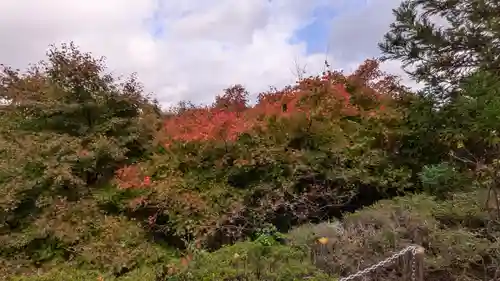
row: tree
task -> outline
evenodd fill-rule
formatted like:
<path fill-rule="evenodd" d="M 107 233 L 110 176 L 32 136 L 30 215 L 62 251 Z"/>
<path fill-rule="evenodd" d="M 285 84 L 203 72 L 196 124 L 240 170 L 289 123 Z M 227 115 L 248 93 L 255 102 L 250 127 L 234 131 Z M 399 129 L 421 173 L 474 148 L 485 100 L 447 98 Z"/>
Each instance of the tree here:
<path fill-rule="evenodd" d="M 495 73 L 500 73 L 500 2 L 496 0 L 404 0 L 398 8 L 393 10 L 396 20 L 390 26 L 390 30 L 379 45 L 384 55 L 383 60 L 401 60 L 407 73 L 418 82 L 424 82 L 432 93 L 439 94 L 441 98 L 446 99 L 455 96 L 461 81 L 478 68 Z"/>
<path fill-rule="evenodd" d="M 124 164 L 132 162 L 144 156 L 151 148 L 152 140 L 159 127 L 159 108 L 153 100 L 143 94 L 142 87 L 133 76 L 121 84 L 104 71 L 103 61 L 93 58 L 90 54 L 81 52 L 71 44 L 49 50 L 48 60 L 34 66 L 25 73 L 6 67 L 0 68 L 0 97 L 7 102 L 1 109 L 0 141 L 1 145 L 0 171 L 0 190 L 3 195 L 0 199 L 0 226 L 6 226 L 11 230 L 23 223 L 23 216 L 34 218 L 38 215 L 33 209 L 43 210 L 44 207 L 50 206 L 53 199 L 59 197 L 77 200 L 98 184 L 111 177 L 116 169 Z"/>
<path fill-rule="evenodd" d="M 240 112 L 248 108 L 248 93 L 242 85 L 238 84 L 224 90 L 224 94 L 216 96 L 215 101 L 213 105 L 214 108 L 221 109 L 232 111 Z"/>
<path fill-rule="evenodd" d="M 412 163 L 413 172 L 423 167 L 422 174 L 431 174 L 440 170 L 441 176 L 446 175 L 444 167 L 461 172 L 468 181 L 473 180 L 477 186 L 486 184 L 495 189 L 500 176 L 499 162 L 500 154 L 499 122 L 500 118 L 499 80 L 500 74 L 500 0 L 405 0 L 398 9 L 393 11 L 396 18 L 384 40 L 379 46 L 384 54 L 383 60 L 394 59 L 402 60 L 407 72 L 418 81 L 426 83 L 426 89 L 419 95 L 409 94 L 399 101 L 405 113 L 400 139 L 400 152 L 397 158 Z M 471 186 L 462 182 L 454 186 L 448 181 L 446 188 L 453 191 L 456 186 Z M 433 183 L 434 187 L 442 184 Z M 411 65 L 415 70 L 408 69 Z"/>

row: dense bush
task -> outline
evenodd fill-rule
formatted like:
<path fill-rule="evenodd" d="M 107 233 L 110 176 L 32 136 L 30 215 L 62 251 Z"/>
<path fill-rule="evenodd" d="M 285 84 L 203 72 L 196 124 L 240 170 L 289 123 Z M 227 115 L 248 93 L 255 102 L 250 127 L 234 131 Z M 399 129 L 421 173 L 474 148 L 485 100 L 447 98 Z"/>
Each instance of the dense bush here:
<path fill-rule="evenodd" d="M 332 71 L 298 81 L 295 85 L 260 94 L 256 105 L 248 104 L 248 92 L 239 84 L 227 89 L 209 106 L 197 106 L 187 102 L 167 112 L 160 112 L 155 101 L 143 94 L 141 85 L 133 77 L 121 83 L 105 72 L 104 63 L 70 45 L 51 49 L 46 60 L 23 73 L 4 66 L 0 75 L 0 192 L 0 279 L 25 280 L 271 280 L 335 280 L 383 259 L 409 245 L 418 244 L 426 248 L 425 280 L 495 280 L 499 279 L 500 247 L 499 143 L 500 121 L 499 75 L 494 56 L 498 50 L 493 24 L 500 14 L 492 1 L 407 0 L 395 11 L 396 20 L 381 47 L 387 57 L 418 64 L 412 75 L 427 86 L 417 93 L 400 85 L 397 78 L 380 72 L 378 60 L 367 60 L 350 75 Z M 376 271 L 371 280 L 399 280 L 403 270 L 395 264 Z M 429 20 L 433 14 L 444 14 L 452 27 L 437 28 Z M 489 49 L 482 49 L 469 42 L 489 42 Z M 476 56 L 477 61 L 461 61 Z"/>
<path fill-rule="evenodd" d="M 29 269 L 42 268 L 47 264 L 59 261 L 90 264 L 96 268 L 105 267 L 114 272 L 134 265 L 137 257 L 143 254 L 148 259 L 156 246 L 143 239 L 142 228 L 122 217 L 107 217 L 93 198 L 95 192 L 108 184 L 116 169 L 127 163 L 132 163 L 144 157 L 151 151 L 153 138 L 158 128 L 159 120 L 158 110 L 155 103 L 142 95 L 140 86 L 133 77 L 121 84 L 105 73 L 102 62 L 80 52 L 72 45 L 64 46 L 50 50 L 47 61 L 36 65 L 23 74 L 4 66 L 0 75 L 0 93 L 5 102 L 1 109 L 0 140 L 1 144 L 0 171 L 0 189 L 2 193 L 0 201 L 0 247 L 2 272 L 22 272 Z M 109 241 L 104 244 L 103 236 Z"/>
<path fill-rule="evenodd" d="M 258 228 L 267 223 L 273 223 L 283 232 L 298 223 L 321 217 L 340 216 L 340 212 L 351 210 L 380 198 L 402 192 L 412 187 L 412 173 L 405 165 L 393 166 L 390 160 L 394 127 L 398 124 L 400 114 L 393 107 L 391 94 L 397 90 L 396 84 L 379 73 L 376 61 L 368 61 L 356 72 L 348 77 L 335 73 L 327 73 L 322 77 L 310 78 L 282 91 L 262 94 L 258 103 L 251 107 L 245 106 L 244 95 L 238 95 L 238 111 L 229 111 L 229 106 L 188 109 L 167 119 L 165 133 L 167 142 L 152 156 L 150 162 L 124 168 L 119 172 L 117 182 L 124 190 L 138 189 L 138 197 L 114 206 L 121 212 L 143 213 L 144 209 L 157 210 L 147 219 L 158 232 L 204 243 L 211 248 L 249 236 Z M 217 100 L 231 100 L 232 89 Z M 151 180 L 146 187 L 142 182 L 144 176 Z"/>
<path fill-rule="evenodd" d="M 117 278 L 101 273 L 107 270 L 78 269 L 59 267 L 39 276 L 28 279 L 22 278 L 17 280 L 68 280 L 70 275 L 75 280 L 96 280 L 100 276 L 107 280 L 134 280 L 138 278 L 145 280 L 154 280 L 161 275 L 166 280 L 299 280 L 306 278 L 310 280 L 330 280 L 327 273 L 332 274 L 331 279 L 340 274 L 345 276 L 384 259 L 409 245 L 420 244 L 426 248 L 425 265 L 425 280 L 481 280 L 478 276 L 495 280 L 500 272 L 498 268 L 500 261 L 500 244 L 496 238 L 500 233 L 500 225 L 495 214 L 496 206 L 483 204 L 487 196 L 487 189 L 479 189 L 471 192 L 458 193 L 443 201 L 438 200 L 434 197 L 425 195 L 398 197 L 392 200 L 383 200 L 368 208 L 347 216 L 342 223 L 323 223 L 316 225 L 306 224 L 293 229 L 289 234 L 281 235 L 281 239 L 263 233 L 254 241 L 241 242 L 231 246 L 226 246 L 212 253 L 201 250 L 196 250 L 190 263 L 180 260 L 166 267 L 150 265 L 137 268 Z M 377 280 L 398 280 L 403 273 L 397 263 L 383 268 L 370 275 Z M 327 238 L 328 242 L 324 244 L 317 243 L 318 238 Z"/>

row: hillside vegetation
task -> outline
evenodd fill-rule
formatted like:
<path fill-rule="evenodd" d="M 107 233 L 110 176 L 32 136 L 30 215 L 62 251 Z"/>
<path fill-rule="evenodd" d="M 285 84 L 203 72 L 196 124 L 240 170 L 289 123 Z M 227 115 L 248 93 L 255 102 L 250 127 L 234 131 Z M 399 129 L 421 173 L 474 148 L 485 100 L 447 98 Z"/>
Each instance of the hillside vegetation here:
<path fill-rule="evenodd" d="M 500 5 L 493 1 L 407 0 L 395 12 L 396 20 L 380 45 L 386 59 L 399 59 L 415 68 L 409 74 L 426 87 L 418 92 L 399 84 L 399 78 L 380 71 L 378 59 L 368 59 L 350 75 L 332 70 L 297 81 L 294 85 L 260 94 L 255 105 L 248 104 L 248 94 L 241 84 L 227 88 L 211 105 L 193 105 L 187 101 L 163 113 L 134 77 L 119 81 L 106 72 L 104 62 L 70 44 L 52 48 L 46 60 L 23 72 L 4 66 L 0 74 L 0 95 L 5 101 L 0 111 L 0 279 L 25 281 L 100 280 L 188 281 L 337 280 L 380 261 L 412 244 L 425 247 L 425 280 L 473 281 L 500 280 L 500 199 L 499 190 L 500 146 L 500 48 L 498 44 Z M 377 270 L 365 280 L 400 280 L 404 270 L 397 263 Z M 447 17 L 451 27 L 439 29 L 425 19 L 436 14 Z M 417 10 L 428 11 L 423 17 L 417 17 Z"/>

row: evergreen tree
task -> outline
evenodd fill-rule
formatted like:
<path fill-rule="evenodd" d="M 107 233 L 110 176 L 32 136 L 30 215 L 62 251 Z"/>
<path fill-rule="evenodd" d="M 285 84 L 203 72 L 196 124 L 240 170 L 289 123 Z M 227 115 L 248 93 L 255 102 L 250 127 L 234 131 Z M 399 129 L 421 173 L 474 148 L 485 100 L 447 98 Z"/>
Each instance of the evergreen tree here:
<path fill-rule="evenodd" d="M 393 10 L 395 17 L 395 22 L 391 24 L 389 32 L 385 34 L 383 42 L 378 45 L 384 55 L 383 60 L 394 59 L 402 61 L 405 71 L 414 79 L 425 84 L 430 92 L 436 94 L 445 99 L 455 96 L 460 83 L 473 72 L 480 68 L 484 70 L 495 74 L 500 72 L 500 0 L 404 0 L 398 8 Z"/>

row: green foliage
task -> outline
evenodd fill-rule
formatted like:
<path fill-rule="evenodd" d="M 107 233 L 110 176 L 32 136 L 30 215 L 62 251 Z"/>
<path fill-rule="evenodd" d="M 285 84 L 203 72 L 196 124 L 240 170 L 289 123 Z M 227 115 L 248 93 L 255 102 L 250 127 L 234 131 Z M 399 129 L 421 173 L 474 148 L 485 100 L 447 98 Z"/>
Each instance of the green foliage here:
<path fill-rule="evenodd" d="M 107 274 L 102 274 L 101 272 L 94 270 L 90 270 L 66 267 L 57 267 L 45 273 L 31 276 L 23 276 L 13 277 L 8 281 L 69 281 L 67 280 L 76 281 L 98 281 L 102 280 L 107 281 L 134 281 L 138 280 L 149 281 L 156 281 L 159 275 L 161 277 L 161 272 L 160 267 L 143 266 L 125 274 L 119 277 Z"/>
<path fill-rule="evenodd" d="M 153 265 L 167 262 L 176 256 L 175 251 L 147 240 L 148 234 L 138 223 L 123 217 L 104 215 L 91 200 L 82 201 L 75 203 L 61 200 L 48 209 L 26 229 L 22 231 L 8 233 L 0 236 L 2 256 L 12 259 L 11 262 L 17 261 L 19 269 L 14 267 L 15 263 L 9 264 L 7 268 L 11 273 L 32 269 L 33 265 L 40 268 L 41 273 L 52 268 L 51 264 L 63 262 L 68 265 L 76 266 L 82 269 L 96 270 L 109 274 L 117 274 L 134 270 L 143 265 Z M 20 256 L 27 259 L 19 260 Z"/>
<path fill-rule="evenodd" d="M 185 271 L 166 279 L 170 281 L 193 280 L 205 280 L 209 281 L 224 280 L 284 280 L 338 280 L 321 272 L 311 263 L 307 248 L 293 247 L 275 244 L 271 245 L 264 245 L 258 242 L 241 242 L 232 246 L 224 247 L 216 252 L 210 254 L 206 253 L 196 256 L 194 260 Z"/>
<path fill-rule="evenodd" d="M 133 161 L 141 157 L 151 149 L 151 141 L 156 131 L 155 122 L 157 106 L 142 95 L 140 86 L 133 77 L 119 86 L 110 75 L 105 74 L 102 62 L 94 59 L 88 54 L 80 53 L 73 45 L 67 46 L 49 51 L 48 60 L 35 66 L 26 73 L 22 74 L 9 68 L 4 68 L 0 80 L 2 98 L 9 102 L 2 107 L 2 116 L 5 120 L 1 141 L 4 155 L 10 155 L 2 158 L 2 168 L 5 172 L 1 179 L 2 183 L 2 192 L 7 195 L 1 199 L 3 223 L 10 220 L 6 217 L 21 204 L 36 204 L 38 208 L 50 203 L 50 197 L 55 193 L 75 199 L 86 193 L 88 188 L 111 176 L 116 168 L 123 163 Z"/>
<path fill-rule="evenodd" d="M 72 268 L 57 268 L 47 273 L 41 275 L 35 276 L 24 276 L 14 277 L 10 279 L 13 281 L 63 281 L 67 280 L 84 281 L 92 281 L 99 280 L 98 277 L 101 276 L 97 271 L 84 270 Z M 114 280 L 112 279 L 106 278 L 103 280 Z"/>
<path fill-rule="evenodd" d="M 423 187 L 424 191 L 432 195 L 442 198 L 449 192 L 454 192 L 459 191 L 464 188 L 464 184 L 469 184 L 457 170 L 452 166 L 448 163 L 441 163 L 436 165 L 427 165 L 423 167 L 422 171 L 419 175 L 422 182 Z"/>
<path fill-rule="evenodd" d="M 384 54 L 384 59 L 401 60 L 406 68 L 414 79 L 419 82 L 424 82 L 432 93 L 446 99 L 453 96 L 453 92 L 459 88 L 460 83 L 473 70 L 481 68 L 487 71 L 491 71 L 498 75 L 500 49 L 497 43 L 500 26 L 498 22 L 500 11 L 500 6 L 496 1 L 482 0 L 404 0 L 398 8 L 393 10 L 395 17 L 395 22 L 391 24 L 390 31 L 385 34 L 384 41 L 378 45 Z"/>
<path fill-rule="evenodd" d="M 258 229 L 257 230 L 255 234 L 256 236 L 255 242 L 259 243 L 264 246 L 270 246 L 281 243 L 284 241 L 285 237 L 286 236 L 282 235 L 274 225 L 270 225 L 270 226 Z"/>
<path fill-rule="evenodd" d="M 1 108 L 0 142 L 2 147 L 0 153 L 0 190 L 2 194 L 0 201 L 0 256 L 6 264 L 2 275 L 39 268 L 43 271 L 53 263 L 64 262 L 115 272 L 128 268 L 133 268 L 144 259 L 154 259 L 159 250 L 145 240 L 146 234 L 140 226 L 132 227 L 124 217 L 106 218 L 93 199 L 93 193 L 111 178 L 118 167 L 142 158 L 151 151 L 153 138 L 157 131 L 159 122 L 159 111 L 155 102 L 142 94 L 142 88 L 133 77 L 121 84 L 105 73 L 102 61 L 94 59 L 88 54 L 81 53 L 72 45 L 64 45 L 60 48 L 53 48 L 48 54 L 48 60 L 34 66 L 24 73 L 3 66 L 0 76 L 0 92 L 6 103 Z M 112 231 L 105 235 L 104 230 Z"/>
<path fill-rule="evenodd" d="M 456 93 L 455 98 L 445 103 L 441 103 L 439 97 L 411 95 L 404 97 L 399 100 L 400 107 L 404 108 L 403 122 L 399 129 L 399 154 L 393 160 L 411 167 L 421 179 L 426 188 L 431 188 L 429 183 L 434 184 L 430 178 L 440 177 L 439 181 L 446 180 L 448 183 L 441 187 L 451 191 L 473 185 L 473 181 L 479 180 L 478 177 L 492 177 L 492 172 L 485 172 L 486 168 L 498 159 L 499 155 L 498 139 L 500 111 L 498 106 L 499 102 L 498 88 L 500 89 L 497 76 L 490 72 L 478 71 L 466 78 L 462 84 L 462 89 Z M 434 194 L 441 193 L 432 187 Z M 436 175 L 436 173 L 442 173 L 441 177 Z"/>

